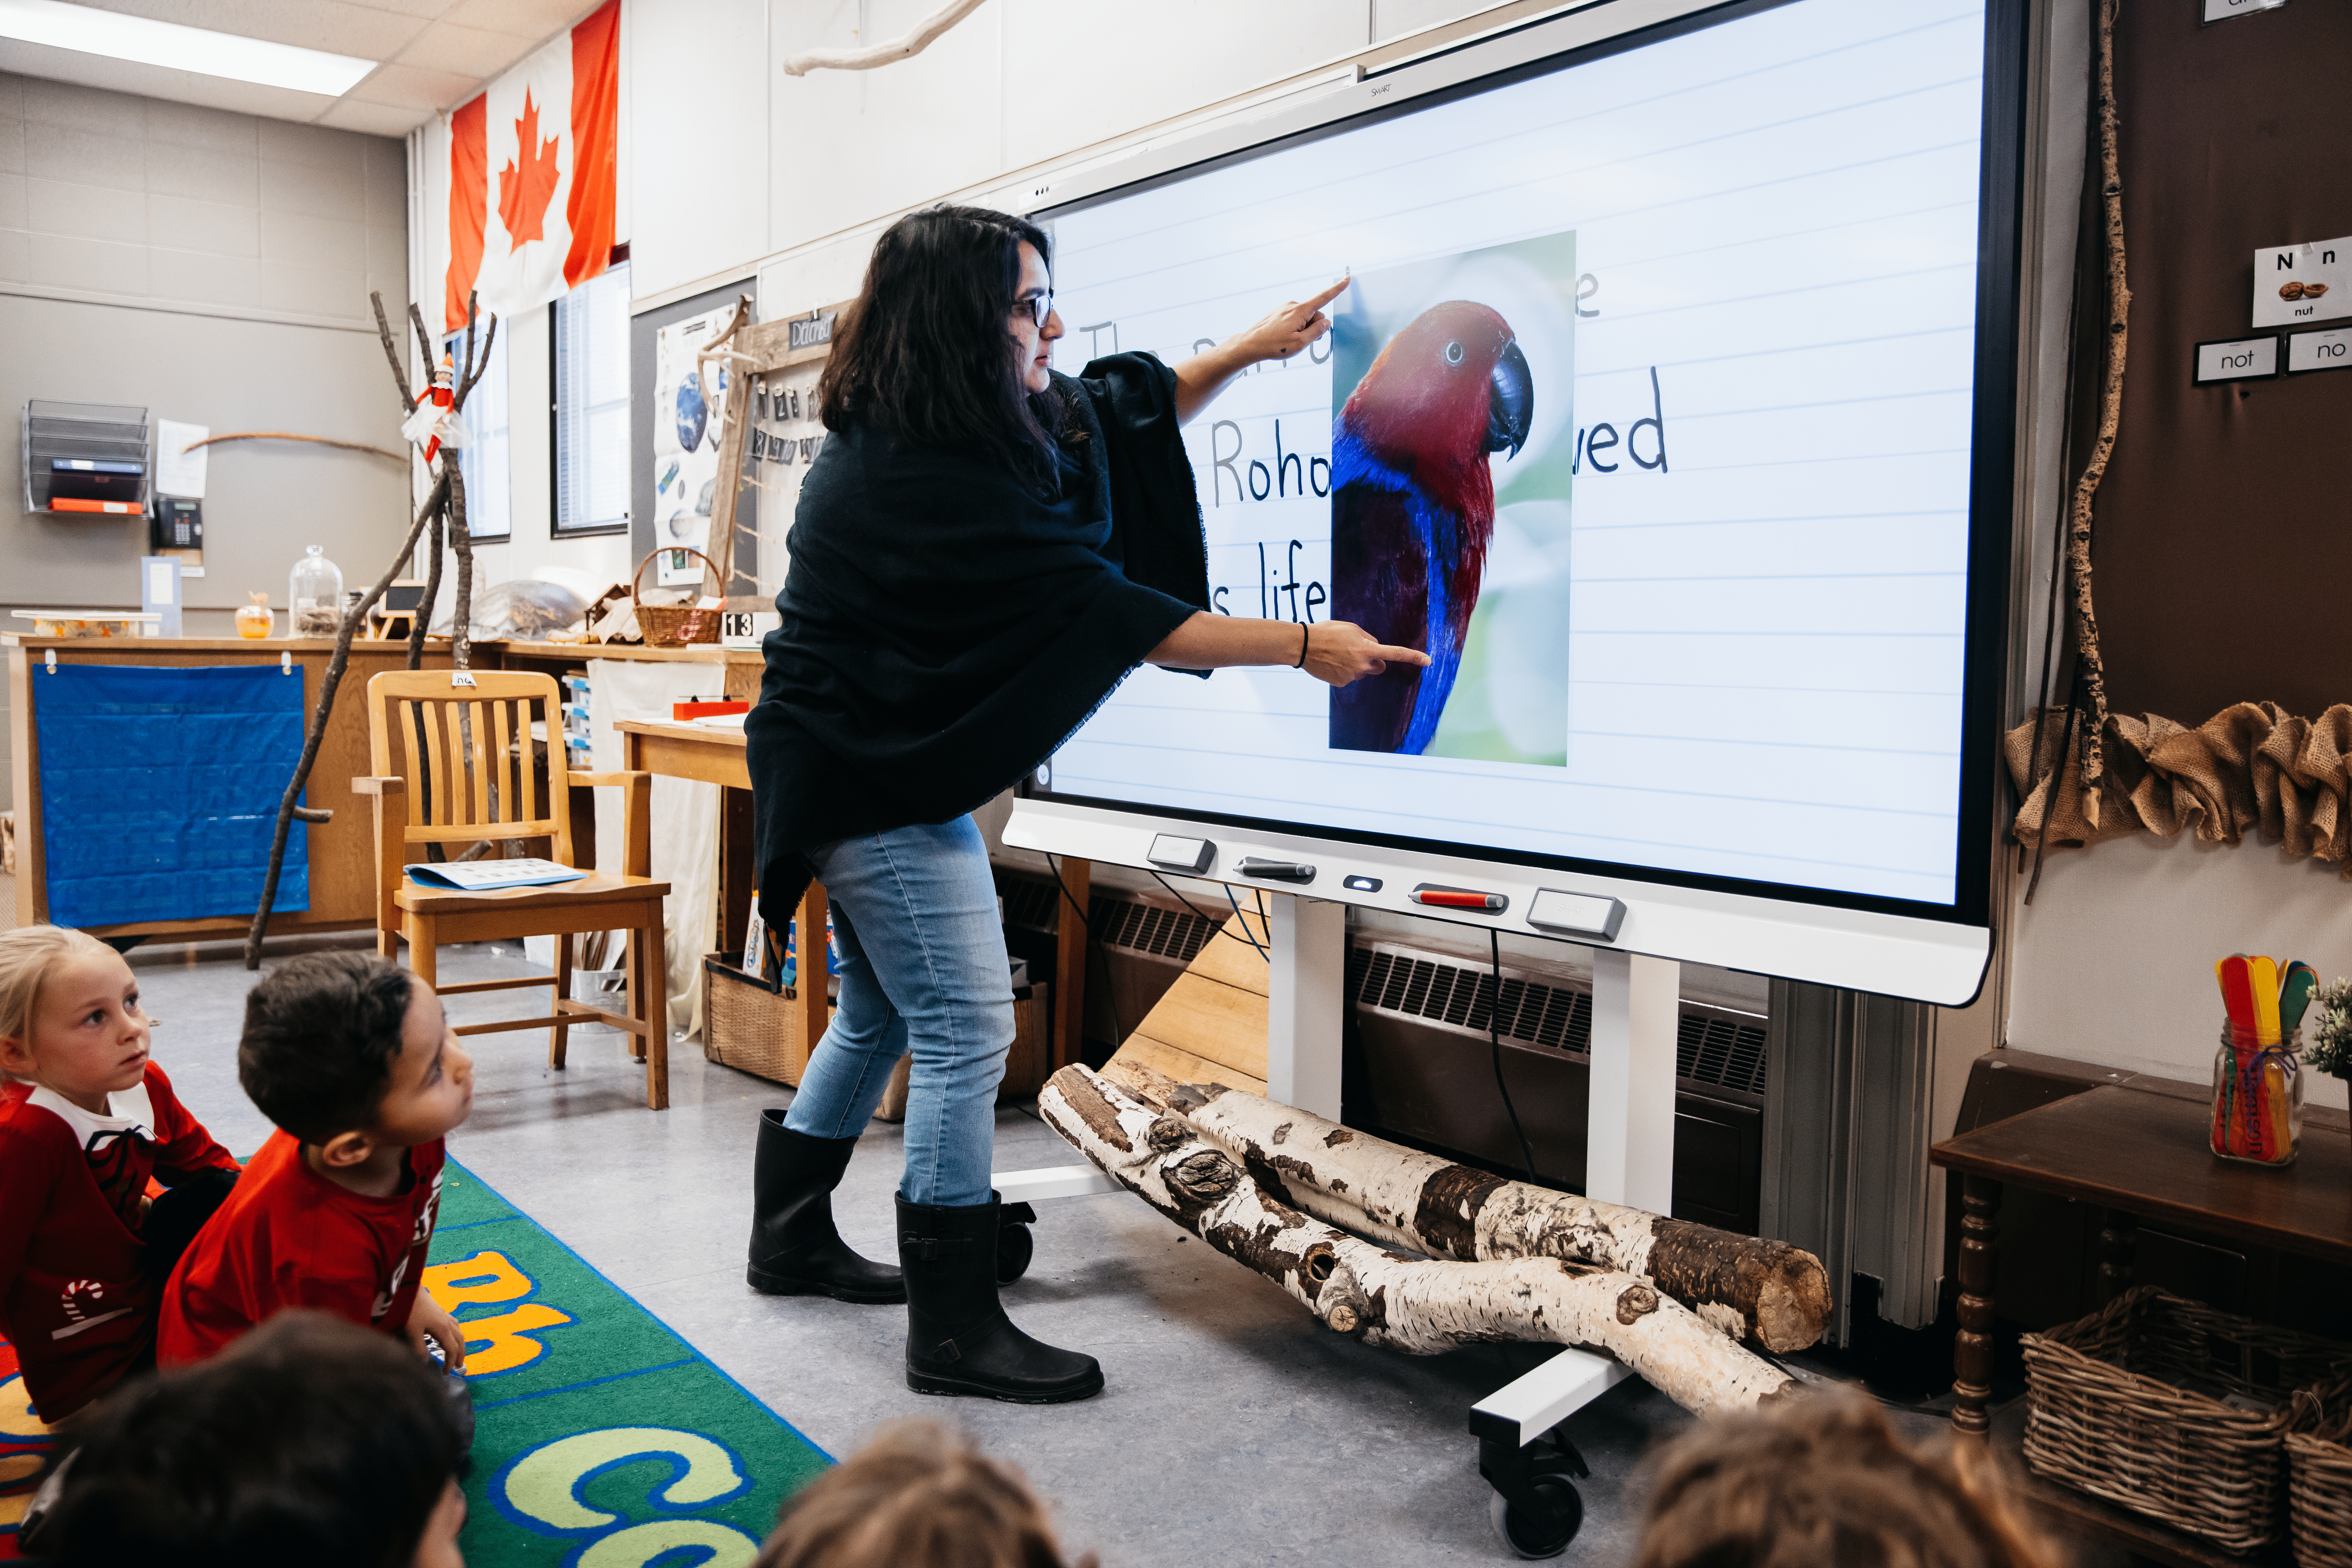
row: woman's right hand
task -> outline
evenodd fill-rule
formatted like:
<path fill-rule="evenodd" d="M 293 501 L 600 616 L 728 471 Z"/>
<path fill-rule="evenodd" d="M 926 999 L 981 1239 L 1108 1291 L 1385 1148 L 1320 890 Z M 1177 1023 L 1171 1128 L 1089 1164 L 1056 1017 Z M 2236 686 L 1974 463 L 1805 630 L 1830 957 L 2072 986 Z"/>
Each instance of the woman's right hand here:
<path fill-rule="evenodd" d="M 1391 663 L 1424 667 L 1432 663 L 1429 654 L 1411 648 L 1380 643 L 1358 625 L 1331 619 L 1307 627 L 1305 669 L 1332 687 L 1344 687 L 1360 679 L 1383 673 Z"/>

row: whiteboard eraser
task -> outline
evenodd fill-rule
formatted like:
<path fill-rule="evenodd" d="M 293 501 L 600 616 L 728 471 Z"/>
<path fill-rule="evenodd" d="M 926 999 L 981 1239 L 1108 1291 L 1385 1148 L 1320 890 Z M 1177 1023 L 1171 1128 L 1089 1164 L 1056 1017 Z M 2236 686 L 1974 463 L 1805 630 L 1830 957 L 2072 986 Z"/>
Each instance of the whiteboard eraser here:
<path fill-rule="evenodd" d="M 1526 917 L 1530 925 L 1549 934 L 1603 942 L 1614 942 L 1627 910 L 1622 901 L 1610 897 L 1573 893 L 1558 889 L 1538 889 Z"/>
<path fill-rule="evenodd" d="M 1214 856 L 1213 843 L 1206 839 L 1164 835 L 1156 836 L 1147 855 L 1149 863 L 1164 868 L 1196 874 L 1206 869 Z"/>

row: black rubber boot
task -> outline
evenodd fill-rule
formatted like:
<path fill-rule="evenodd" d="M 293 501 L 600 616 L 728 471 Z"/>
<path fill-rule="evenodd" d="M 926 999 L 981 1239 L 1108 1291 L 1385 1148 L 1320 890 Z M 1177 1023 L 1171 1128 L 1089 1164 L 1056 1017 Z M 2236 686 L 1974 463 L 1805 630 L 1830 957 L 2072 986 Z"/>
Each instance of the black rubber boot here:
<path fill-rule="evenodd" d="M 996 1269 L 1001 1205 L 994 1194 L 985 1205 L 947 1208 L 898 1201 L 900 1257 L 909 1310 L 906 1360 L 908 1386 L 920 1394 L 980 1396 L 1020 1404 L 1056 1404 L 1091 1397 L 1105 1385 L 1099 1365 L 1093 1357 L 1044 1344 L 1014 1327 L 999 1304 Z"/>
<path fill-rule="evenodd" d="M 821 1140 L 787 1129 L 784 1110 L 763 1110 L 754 1167 L 755 1215 L 749 1253 L 748 1283 L 762 1293 L 823 1295 L 851 1303 L 896 1303 L 907 1299 L 899 1269 L 863 1258 L 840 1239 L 831 1213 L 830 1194 L 839 1183 L 857 1140 Z"/>

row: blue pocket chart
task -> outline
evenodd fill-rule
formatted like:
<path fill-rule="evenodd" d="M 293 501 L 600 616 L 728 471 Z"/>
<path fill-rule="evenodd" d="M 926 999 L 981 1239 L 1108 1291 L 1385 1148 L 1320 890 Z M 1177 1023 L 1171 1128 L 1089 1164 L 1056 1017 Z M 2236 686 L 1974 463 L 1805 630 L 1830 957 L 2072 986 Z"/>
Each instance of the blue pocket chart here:
<path fill-rule="evenodd" d="M 72 928 L 251 913 L 260 898 L 279 800 L 300 754 L 306 724 L 305 679 L 274 665 L 173 668 L 65 664 L 32 673 L 49 920 Z M 307 832 L 290 834 L 274 910 L 300 910 L 308 908 Z"/>

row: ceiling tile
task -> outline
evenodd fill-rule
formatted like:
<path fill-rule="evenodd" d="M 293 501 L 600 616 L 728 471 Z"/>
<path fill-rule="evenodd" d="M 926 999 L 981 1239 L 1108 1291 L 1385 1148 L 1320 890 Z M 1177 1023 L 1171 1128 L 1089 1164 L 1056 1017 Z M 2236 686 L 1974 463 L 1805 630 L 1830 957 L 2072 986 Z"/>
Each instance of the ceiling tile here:
<path fill-rule="evenodd" d="M 410 131 L 434 117 L 432 110 L 371 103 L 347 98 L 339 101 L 315 122 L 323 126 L 388 137 L 404 136 Z"/>
<path fill-rule="evenodd" d="M 397 58 L 401 65 L 457 73 L 478 80 L 496 77 L 533 48 L 538 41 L 443 22 L 427 26 Z"/>
<path fill-rule="evenodd" d="M 542 42 L 567 29 L 598 7 L 594 0 L 458 0 L 443 14 L 444 22 L 526 37 Z"/>
<path fill-rule="evenodd" d="M 453 0 L 352 0 L 356 4 L 370 9 L 382 10 L 421 18 L 436 17 L 447 10 Z"/>
<path fill-rule="evenodd" d="M 425 24 L 423 19 L 335 0 L 94 0 L 100 9 L 375 60 L 388 59 L 407 45 Z"/>
<path fill-rule="evenodd" d="M 390 64 L 379 68 L 346 95 L 347 100 L 431 110 L 456 106 L 482 89 L 482 79 L 450 72 Z"/>

